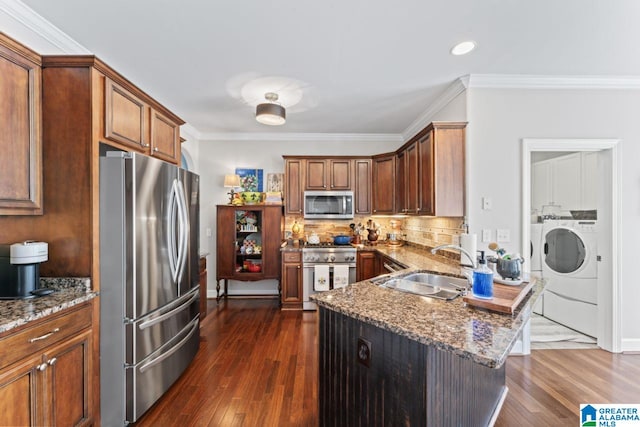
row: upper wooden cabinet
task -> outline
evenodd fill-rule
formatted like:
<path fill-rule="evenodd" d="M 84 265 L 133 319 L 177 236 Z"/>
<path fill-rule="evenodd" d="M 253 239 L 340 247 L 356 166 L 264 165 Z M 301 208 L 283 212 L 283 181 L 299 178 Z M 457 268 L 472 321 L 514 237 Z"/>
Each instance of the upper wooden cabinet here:
<path fill-rule="evenodd" d="M 285 192 L 284 196 L 285 202 L 285 215 L 303 215 L 303 187 L 304 189 L 303 178 L 304 160 L 297 158 L 285 158 Z"/>
<path fill-rule="evenodd" d="M 309 158 L 305 160 L 306 164 L 306 169 L 305 190 L 352 190 L 351 179 L 352 160 L 343 158 L 337 159 L 321 159 Z"/>
<path fill-rule="evenodd" d="M 372 193 L 371 189 L 372 183 L 372 159 L 367 159 L 358 158 L 354 160 L 354 179 L 355 189 L 354 191 L 355 205 L 354 209 L 356 214 L 371 214 L 371 201 Z"/>
<path fill-rule="evenodd" d="M 38 215 L 43 213 L 42 173 L 42 160 L 41 105 L 42 101 L 41 82 L 41 57 L 0 32 L 0 153 L 0 215 Z"/>
<path fill-rule="evenodd" d="M 142 99 L 109 78 L 105 78 L 105 138 L 149 155 L 160 158 L 172 163 L 179 164 L 180 139 L 179 128 L 179 123 L 175 120 L 155 109 Z"/>
<path fill-rule="evenodd" d="M 375 189 L 372 193 L 372 214 L 391 214 L 395 213 L 396 183 L 396 156 L 394 152 L 385 154 L 374 156 L 372 160 L 372 188 Z"/>
<path fill-rule="evenodd" d="M 397 209 L 399 213 L 418 213 L 419 209 L 419 184 L 420 180 L 419 171 L 419 165 L 418 144 L 414 141 L 402 149 L 398 154 L 397 175 L 398 179 L 397 184 Z"/>

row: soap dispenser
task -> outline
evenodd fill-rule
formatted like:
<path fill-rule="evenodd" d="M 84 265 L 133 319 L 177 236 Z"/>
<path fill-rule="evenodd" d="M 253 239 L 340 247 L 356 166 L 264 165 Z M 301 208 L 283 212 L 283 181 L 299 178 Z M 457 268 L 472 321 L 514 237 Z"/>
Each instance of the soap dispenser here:
<path fill-rule="evenodd" d="M 472 293 L 474 297 L 485 299 L 491 299 L 493 296 L 493 273 L 487 266 L 484 251 L 478 251 L 480 254 L 480 258 L 478 262 L 478 268 L 473 273 L 473 280 Z"/>

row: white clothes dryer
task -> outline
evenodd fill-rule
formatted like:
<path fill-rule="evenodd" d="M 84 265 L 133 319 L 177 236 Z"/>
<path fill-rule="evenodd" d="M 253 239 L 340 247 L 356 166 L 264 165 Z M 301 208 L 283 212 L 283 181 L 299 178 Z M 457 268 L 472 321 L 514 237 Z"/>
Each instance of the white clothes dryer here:
<path fill-rule="evenodd" d="M 596 221 L 579 220 L 548 220 L 543 223 L 542 232 L 542 275 L 547 282 L 547 287 L 544 294 L 543 316 L 590 336 L 596 336 L 597 332 L 597 226 Z"/>

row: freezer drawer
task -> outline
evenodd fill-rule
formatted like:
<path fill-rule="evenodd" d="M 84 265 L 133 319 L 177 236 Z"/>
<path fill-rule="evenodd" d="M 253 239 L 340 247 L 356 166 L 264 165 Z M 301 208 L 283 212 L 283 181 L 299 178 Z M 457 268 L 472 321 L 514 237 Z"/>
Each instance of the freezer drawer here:
<path fill-rule="evenodd" d="M 134 422 L 156 402 L 180 376 L 190 363 L 197 353 L 199 345 L 199 317 L 195 317 L 176 337 L 136 365 L 126 367 L 126 396 L 133 396 L 126 401 L 126 422 L 130 423 Z"/>
<path fill-rule="evenodd" d="M 199 313 L 199 289 L 194 289 L 189 293 L 160 309 L 136 321 L 125 326 L 126 348 L 125 363 L 132 365 L 137 363 L 156 351 L 162 346 L 182 331 Z"/>

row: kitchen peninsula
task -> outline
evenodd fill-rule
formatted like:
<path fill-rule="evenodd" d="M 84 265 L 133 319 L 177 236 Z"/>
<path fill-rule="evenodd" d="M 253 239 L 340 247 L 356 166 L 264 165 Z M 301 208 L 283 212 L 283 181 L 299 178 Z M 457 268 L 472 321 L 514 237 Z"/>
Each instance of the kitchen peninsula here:
<path fill-rule="evenodd" d="M 419 296 L 381 287 L 369 279 L 342 288 L 312 296 L 319 307 L 319 401 L 320 425 L 488 425 L 496 418 L 507 392 L 504 362 L 530 316 L 533 305 L 544 288 L 544 281 L 537 281 L 531 295 L 524 299 L 513 315 L 506 315 L 467 306 L 461 297 L 448 301 Z M 422 269 L 413 268 L 392 274 L 391 277 L 402 277 Z"/>

